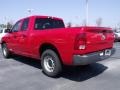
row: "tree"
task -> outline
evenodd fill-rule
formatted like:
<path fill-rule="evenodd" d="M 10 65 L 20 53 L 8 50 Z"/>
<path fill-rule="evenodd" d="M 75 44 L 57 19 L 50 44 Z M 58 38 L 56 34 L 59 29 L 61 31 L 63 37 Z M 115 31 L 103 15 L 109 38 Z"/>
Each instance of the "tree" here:
<path fill-rule="evenodd" d="M 118 30 L 120 30 L 120 23 L 118 23 L 117 26 Z"/>
<path fill-rule="evenodd" d="M 13 25 L 9 22 L 7 24 L 7 29 L 11 29 Z"/>
<path fill-rule="evenodd" d="M 11 29 L 13 26 L 13 21 L 9 21 L 9 22 L 6 23 L 8 24 L 0 24 L 0 28 L 4 28 Z"/>
<path fill-rule="evenodd" d="M 120 30 L 120 22 L 116 24 L 115 29 L 114 27 L 115 32 L 119 32 Z"/>
<path fill-rule="evenodd" d="M 68 22 L 67 25 L 68 29 L 70 27 L 72 27 L 72 23 L 70 22 Z"/>
<path fill-rule="evenodd" d="M 103 25 L 102 24 L 102 18 L 98 18 L 96 21 L 96 25 L 99 26 Z"/>
<path fill-rule="evenodd" d="M 86 26 L 86 20 L 85 18 L 82 22 L 82 26 Z"/>
<path fill-rule="evenodd" d="M 0 24 L 0 28 L 5 28 L 8 27 L 4 24 Z"/>
<path fill-rule="evenodd" d="M 7 29 L 11 29 L 13 27 L 13 23 L 11 22 L 7 22 Z"/>

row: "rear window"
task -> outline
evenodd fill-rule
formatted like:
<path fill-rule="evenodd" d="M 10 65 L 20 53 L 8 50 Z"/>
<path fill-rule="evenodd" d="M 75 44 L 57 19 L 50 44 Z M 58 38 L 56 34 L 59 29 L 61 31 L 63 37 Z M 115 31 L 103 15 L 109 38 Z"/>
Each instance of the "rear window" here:
<path fill-rule="evenodd" d="M 34 29 L 37 30 L 49 29 L 60 28 L 64 28 L 65 27 L 64 24 L 62 20 L 58 20 L 50 18 L 38 18 L 35 20 L 35 24 Z"/>

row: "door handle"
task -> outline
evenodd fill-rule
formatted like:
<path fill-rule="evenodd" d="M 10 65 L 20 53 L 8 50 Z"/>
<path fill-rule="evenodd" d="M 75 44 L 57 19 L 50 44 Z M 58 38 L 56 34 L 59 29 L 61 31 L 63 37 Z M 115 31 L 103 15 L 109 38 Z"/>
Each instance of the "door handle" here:
<path fill-rule="evenodd" d="M 23 34 L 22 36 L 25 37 L 27 36 Z"/>
<path fill-rule="evenodd" d="M 14 34 L 14 38 L 17 38 L 16 34 L 15 36 Z"/>
<path fill-rule="evenodd" d="M 23 38 L 27 37 L 27 36 L 23 34 L 22 33 L 21 38 Z"/>

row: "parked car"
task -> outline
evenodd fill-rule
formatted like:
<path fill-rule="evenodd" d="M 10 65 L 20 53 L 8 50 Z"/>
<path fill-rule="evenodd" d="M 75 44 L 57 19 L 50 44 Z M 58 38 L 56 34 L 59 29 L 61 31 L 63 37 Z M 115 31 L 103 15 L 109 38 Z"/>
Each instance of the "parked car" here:
<path fill-rule="evenodd" d="M 20 55 L 37 59 L 41 61 L 41 65 L 44 73 L 49 76 L 52 77 L 59 75 L 63 68 L 63 65 L 71 65 L 75 66 L 82 65 L 86 65 L 100 61 L 110 57 L 114 52 L 113 46 L 114 40 L 114 36 L 113 32 L 111 28 L 101 27 L 96 27 L 88 26 L 90 27 L 85 26 L 79 27 L 75 27 L 65 28 L 64 21 L 60 18 L 45 16 L 31 16 L 20 20 L 15 24 L 10 32 L 2 38 L 1 47 L 2 45 L 2 52 L 4 57 L 7 58 L 13 53 Z"/>
<path fill-rule="evenodd" d="M 2 28 L 0 30 L 0 43 L 3 36 L 4 37 L 7 33 L 8 35 L 8 29 Z"/>
<path fill-rule="evenodd" d="M 120 41 L 120 31 L 116 31 L 115 33 L 114 31 L 115 37 L 115 41 L 117 41 L 115 42 Z"/>

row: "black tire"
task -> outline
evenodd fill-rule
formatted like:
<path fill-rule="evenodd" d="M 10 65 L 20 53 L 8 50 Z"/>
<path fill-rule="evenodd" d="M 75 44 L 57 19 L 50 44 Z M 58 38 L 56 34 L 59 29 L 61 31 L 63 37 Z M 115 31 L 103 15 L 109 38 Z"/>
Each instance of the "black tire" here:
<path fill-rule="evenodd" d="M 2 46 L 2 53 L 4 57 L 5 58 L 9 58 L 10 57 L 10 53 L 9 49 L 8 49 L 6 44 L 4 44 L 6 43 L 2 44 L 1 48 Z"/>
<path fill-rule="evenodd" d="M 46 50 L 42 53 L 41 58 L 41 64 L 43 71 L 47 76 L 52 77 L 56 77 L 61 73 L 62 69 L 62 65 L 58 56 L 53 50 L 49 49 L 47 50 Z"/>

